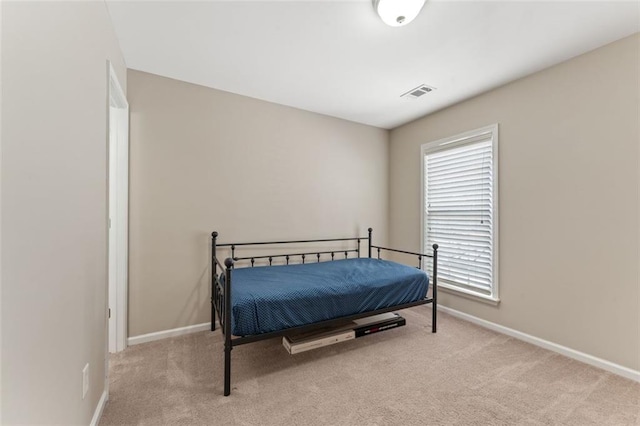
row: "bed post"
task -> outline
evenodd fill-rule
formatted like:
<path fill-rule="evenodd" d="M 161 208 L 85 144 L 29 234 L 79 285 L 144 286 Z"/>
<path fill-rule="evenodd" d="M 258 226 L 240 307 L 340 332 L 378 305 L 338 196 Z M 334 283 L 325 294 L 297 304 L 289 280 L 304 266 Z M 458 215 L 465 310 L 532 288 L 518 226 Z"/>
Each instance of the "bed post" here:
<path fill-rule="evenodd" d="M 230 395 L 231 352 L 232 348 L 231 335 L 231 323 L 232 319 L 231 306 L 231 287 L 232 271 L 234 262 L 231 258 L 227 258 L 224 263 L 226 267 L 226 271 L 224 295 L 224 330 L 223 328 L 225 341 L 224 348 L 225 356 L 224 365 L 224 396 Z"/>
<path fill-rule="evenodd" d="M 371 258 L 372 256 L 372 228 L 368 228 L 368 257 Z"/>
<path fill-rule="evenodd" d="M 432 333 L 436 333 L 437 329 L 437 270 L 438 248 L 438 244 L 433 244 L 433 268 L 432 299 Z"/>
<path fill-rule="evenodd" d="M 212 249 L 211 284 L 211 331 L 215 331 L 215 302 L 216 298 L 215 291 L 216 289 L 215 282 L 217 274 L 216 249 L 216 243 L 218 232 L 215 231 L 211 233 L 212 239 Z"/>

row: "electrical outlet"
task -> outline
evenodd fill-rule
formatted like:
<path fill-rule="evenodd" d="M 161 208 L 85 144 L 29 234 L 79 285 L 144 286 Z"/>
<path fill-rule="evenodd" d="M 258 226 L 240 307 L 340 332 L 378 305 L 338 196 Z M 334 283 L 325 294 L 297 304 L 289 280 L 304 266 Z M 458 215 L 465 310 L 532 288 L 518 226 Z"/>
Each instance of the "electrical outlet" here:
<path fill-rule="evenodd" d="M 89 363 L 87 363 L 83 369 L 82 372 L 83 379 L 82 388 L 82 397 L 84 400 L 86 396 L 89 388 Z"/>

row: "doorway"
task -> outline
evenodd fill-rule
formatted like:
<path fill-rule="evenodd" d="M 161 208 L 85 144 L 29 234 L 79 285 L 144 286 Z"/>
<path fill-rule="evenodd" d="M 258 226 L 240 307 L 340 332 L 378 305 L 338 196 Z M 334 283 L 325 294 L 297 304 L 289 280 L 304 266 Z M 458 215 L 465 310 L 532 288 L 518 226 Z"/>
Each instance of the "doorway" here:
<path fill-rule="evenodd" d="M 129 165 L 129 105 L 113 68 L 109 62 L 109 114 L 108 192 L 108 231 L 108 348 L 110 353 L 122 351 L 126 348 L 127 334 L 128 259 L 128 207 Z"/>

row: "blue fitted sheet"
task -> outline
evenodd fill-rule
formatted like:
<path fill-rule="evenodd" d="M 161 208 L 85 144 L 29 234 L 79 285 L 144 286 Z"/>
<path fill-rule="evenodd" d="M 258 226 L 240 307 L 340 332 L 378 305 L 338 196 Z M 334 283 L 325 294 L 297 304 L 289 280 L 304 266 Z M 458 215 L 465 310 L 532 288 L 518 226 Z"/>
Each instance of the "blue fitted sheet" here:
<path fill-rule="evenodd" d="M 365 258 L 356 258 L 316 263 L 242 268 L 234 269 L 232 275 L 232 334 L 238 336 L 252 335 L 276 331 L 317 322 L 412 302 L 425 298 L 429 285 L 429 279 L 426 273 L 416 268 L 385 260 Z"/>

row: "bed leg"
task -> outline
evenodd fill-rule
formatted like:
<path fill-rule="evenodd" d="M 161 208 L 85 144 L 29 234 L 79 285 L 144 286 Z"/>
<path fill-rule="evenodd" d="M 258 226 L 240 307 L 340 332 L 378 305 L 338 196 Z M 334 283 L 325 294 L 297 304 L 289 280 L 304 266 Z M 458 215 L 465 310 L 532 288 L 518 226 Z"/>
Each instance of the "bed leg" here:
<path fill-rule="evenodd" d="M 231 380 L 230 375 L 231 371 L 231 348 L 225 345 L 225 365 L 224 370 L 225 368 L 224 375 L 224 396 L 230 396 L 230 390 L 231 385 L 230 384 Z"/>
<path fill-rule="evenodd" d="M 215 331 L 215 308 L 216 296 L 215 292 L 216 288 L 215 283 L 215 279 L 217 275 L 216 249 L 218 232 L 213 231 L 211 235 L 212 237 L 212 247 L 211 284 L 211 332 Z"/>
<path fill-rule="evenodd" d="M 432 333 L 436 333 L 437 331 L 437 306 L 436 299 L 434 296 L 432 304 Z"/>
<path fill-rule="evenodd" d="M 433 282 L 432 287 L 433 285 L 432 294 L 432 333 L 436 333 L 437 329 L 437 268 L 438 248 L 438 244 L 433 244 Z"/>
<path fill-rule="evenodd" d="M 215 326 L 215 310 L 213 298 L 212 297 L 211 315 L 211 330 L 212 332 L 215 331 L 216 327 Z"/>
<path fill-rule="evenodd" d="M 225 354 L 224 367 L 224 396 L 229 396 L 231 389 L 231 352 L 232 348 L 231 333 L 231 323 L 232 319 L 231 304 L 231 289 L 232 275 L 233 261 L 230 257 L 225 260 L 226 272 L 224 299 L 224 322 L 223 329 L 225 341 L 225 345 L 224 350 Z"/>

